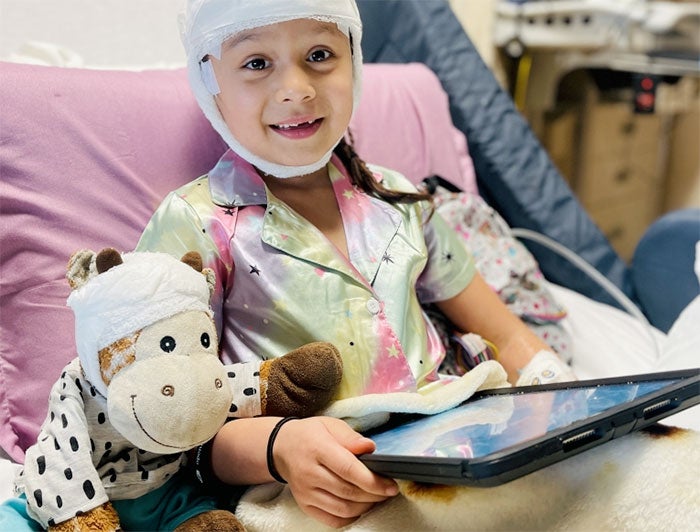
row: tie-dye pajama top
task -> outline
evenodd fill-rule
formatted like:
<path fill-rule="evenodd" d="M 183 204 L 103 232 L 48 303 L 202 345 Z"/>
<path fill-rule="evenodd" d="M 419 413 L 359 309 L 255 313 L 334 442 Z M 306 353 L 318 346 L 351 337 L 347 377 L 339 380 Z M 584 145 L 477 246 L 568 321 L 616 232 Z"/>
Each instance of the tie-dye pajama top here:
<path fill-rule="evenodd" d="M 344 365 L 344 377 L 338 398 L 395 391 L 413 391 L 437 379 L 437 370 L 444 356 L 443 344 L 420 304 L 450 299 L 470 283 L 476 267 L 461 242 L 426 202 L 393 205 L 369 195 L 353 186 L 341 162 L 334 155 L 329 164 L 329 174 L 343 221 L 349 255 L 349 260 L 314 226 L 271 193 L 253 167 L 229 150 L 209 173 L 169 194 L 154 214 L 136 249 L 167 252 L 179 256 L 192 249 L 201 253 L 205 265 L 216 272 L 217 283 L 212 302 L 221 340 L 222 356 L 225 362 L 277 357 L 307 342 L 330 341 L 340 350 Z M 404 176 L 380 167 L 369 167 L 388 189 L 415 190 Z"/>

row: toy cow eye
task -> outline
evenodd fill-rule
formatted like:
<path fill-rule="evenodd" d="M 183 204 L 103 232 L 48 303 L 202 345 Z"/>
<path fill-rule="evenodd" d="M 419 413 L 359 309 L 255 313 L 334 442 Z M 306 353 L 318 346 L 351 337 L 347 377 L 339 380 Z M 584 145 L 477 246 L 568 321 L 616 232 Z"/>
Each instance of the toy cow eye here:
<path fill-rule="evenodd" d="M 175 392 L 174 387 L 175 386 L 169 385 L 164 385 L 161 390 L 162 395 L 167 396 L 173 396 Z"/>
<path fill-rule="evenodd" d="M 211 343 L 209 334 L 205 332 L 201 335 L 200 340 L 201 343 L 203 347 L 207 348 L 209 347 Z"/>
<path fill-rule="evenodd" d="M 161 339 L 160 344 L 161 349 L 165 352 L 171 352 L 175 349 L 176 345 L 176 342 L 174 338 L 170 336 L 166 336 Z"/>

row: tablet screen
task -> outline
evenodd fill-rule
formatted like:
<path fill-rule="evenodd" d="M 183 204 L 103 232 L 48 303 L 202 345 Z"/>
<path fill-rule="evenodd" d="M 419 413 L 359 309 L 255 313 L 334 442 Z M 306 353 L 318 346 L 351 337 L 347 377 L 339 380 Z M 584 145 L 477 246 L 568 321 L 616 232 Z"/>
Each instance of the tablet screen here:
<path fill-rule="evenodd" d="M 681 379 L 665 379 L 659 380 L 511 394 L 484 396 L 440 414 L 424 417 L 370 436 L 378 446 L 374 454 L 389 455 L 458 458 L 479 458 L 540 437 L 551 431 L 566 427 L 575 422 L 600 413 L 661 389 Z"/>

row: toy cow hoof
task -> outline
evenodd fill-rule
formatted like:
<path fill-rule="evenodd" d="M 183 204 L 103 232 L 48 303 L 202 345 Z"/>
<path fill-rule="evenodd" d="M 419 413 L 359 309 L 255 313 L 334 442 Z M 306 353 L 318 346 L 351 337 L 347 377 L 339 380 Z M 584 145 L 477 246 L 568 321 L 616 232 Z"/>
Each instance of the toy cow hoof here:
<path fill-rule="evenodd" d="M 238 519 L 231 512 L 223 510 L 214 510 L 199 514 L 189 519 L 176 528 L 174 532 L 198 532 L 202 531 L 213 532 L 245 532 L 245 529 Z"/>

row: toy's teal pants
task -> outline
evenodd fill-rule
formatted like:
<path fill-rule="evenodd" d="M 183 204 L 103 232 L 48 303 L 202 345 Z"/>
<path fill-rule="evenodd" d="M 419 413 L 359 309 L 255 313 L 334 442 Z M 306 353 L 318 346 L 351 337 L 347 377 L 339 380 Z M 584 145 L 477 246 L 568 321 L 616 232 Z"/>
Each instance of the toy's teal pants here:
<path fill-rule="evenodd" d="M 181 482 L 181 476 L 177 475 L 159 488 L 137 499 L 111 501 L 120 517 L 122 527 L 126 530 L 172 530 L 191 517 L 216 508 L 215 500 L 210 496 L 201 493 L 199 487 L 189 482 Z M 28 515 L 26 498 L 23 496 L 5 501 L 0 507 L 0 532 L 16 532 L 41 531 L 42 526 Z"/>

